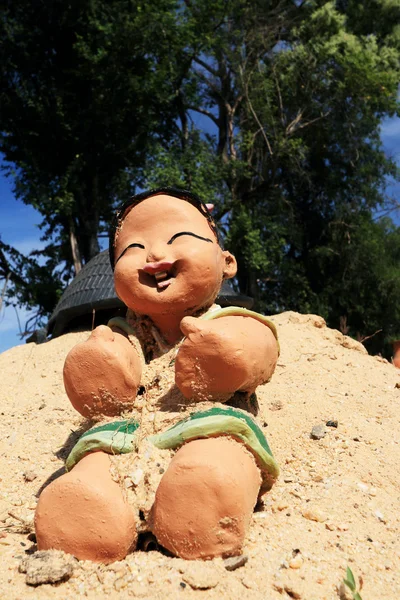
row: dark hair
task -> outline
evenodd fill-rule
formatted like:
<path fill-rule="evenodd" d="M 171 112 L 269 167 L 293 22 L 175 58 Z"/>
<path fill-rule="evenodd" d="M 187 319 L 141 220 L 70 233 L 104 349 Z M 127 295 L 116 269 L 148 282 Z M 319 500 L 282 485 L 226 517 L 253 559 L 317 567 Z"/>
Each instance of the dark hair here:
<path fill-rule="evenodd" d="M 217 228 L 209 210 L 207 209 L 206 205 L 195 193 L 174 187 L 163 187 L 139 193 L 128 200 L 118 209 L 111 224 L 109 238 L 109 255 L 112 269 L 114 269 L 115 256 L 114 245 L 117 232 L 128 210 L 132 208 L 144 200 L 153 196 L 164 194 L 184 200 L 196 207 L 203 215 L 207 220 L 211 228 L 217 239 L 218 244 L 221 245 L 221 241 Z"/>

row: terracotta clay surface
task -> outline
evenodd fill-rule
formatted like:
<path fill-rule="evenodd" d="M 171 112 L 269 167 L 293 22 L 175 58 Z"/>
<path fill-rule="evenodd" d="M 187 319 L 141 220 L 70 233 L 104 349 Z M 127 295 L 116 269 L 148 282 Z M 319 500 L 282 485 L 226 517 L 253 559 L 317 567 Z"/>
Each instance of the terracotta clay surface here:
<path fill-rule="evenodd" d="M 64 368 L 64 385 L 72 405 L 85 417 L 96 417 L 128 414 L 141 424 L 133 454 L 140 454 L 144 437 L 163 419 L 155 407 L 169 409 L 171 425 L 193 412 L 193 403 L 225 401 L 236 391 L 252 392 L 272 376 L 278 356 L 277 343 L 270 329 L 253 318 L 229 316 L 203 323 L 197 318 L 211 310 L 223 279 L 233 277 L 237 268 L 235 257 L 220 247 L 216 235 L 204 214 L 189 202 L 162 193 L 146 199 L 125 212 L 115 236 L 115 290 L 129 309 L 127 316 L 131 327 L 127 336 L 102 325 L 92 332 L 88 340 L 72 349 L 67 357 Z M 159 486 L 154 507 L 154 530 L 161 544 L 185 559 L 239 554 L 260 487 L 261 476 L 253 458 L 239 441 L 220 439 L 194 441 L 177 452 Z M 106 457 L 98 453 L 83 459 L 73 470 L 50 485 L 41 495 L 36 517 L 39 547 L 62 549 L 78 557 L 107 562 L 124 557 L 131 547 L 134 508 L 146 527 L 146 513 L 135 504 L 130 512 L 120 489 L 109 474 Z M 162 365 L 159 373 L 148 379 L 148 364 L 169 353 L 167 371 L 173 376 L 175 363 L 177 387 L 170 383 Z M 134 487 L 141 478 L 136 471 L 129 480 Z M 179 502 L 174 502 L 177 488 L 181 489 Z M 127 474 L 117 470 L 122 483 Z M 70 524 L 69 517 L 73 508 L 74 519 Z M 140 384 L 143 391 L 135 397 Z M 146 481 L 153 479 L 149 472 Z"/>
<path fill-rule="evenodd" d="M 258 385 L 269 380 L 274 371 L 278 357 L 278 348 L 273 332 L 263 324 L 249 317 L 228 316 L 210 321 L 204 321 L 186 316 L 181 323 L 181 330 L 187 336 L 178 353 L 175 364 L 176 382 L 183 395 L 188 398 L 193 397 L 197 399 L 229 397 L 237 390 L 252 393 Z"/>
<path fill-rule="evenodd" d="M 392 343 L 393 351 L 393 355 L 392 362 L 395 367 L 400 368 L 400 341 L 396 341 Z"/>
<path fill-rule="evenodd" d="M 237 268 L 235 258 L 227 251 L 223 251 L 218 245 L 214 234 L 204 216 L 192 205 L 182 200 L 163 195 L 157 195 L 146 200 L 133 208 L 124 219 L 116 239 L 115 252 L 116 259 L 115 272 L 115 288 L 118 296 L 130 308 L 139 314 L 145 314 L 150 316 L 166 340 L 173 343 L 182 337 L 180 323 L 183 317 L 194 314 L 202 308 L 211 306 L 219 290 L 223 278 L 234 277 Z M 168 278 L 157 284 L 154 273 L 168 271 Z"/>
<path fill-rule="evenodd" d="M 67 356 L 63 371 L 65 389 L 74 408 L 84 416 L 89 417 L 102 414 L 110 416 L 117 415 L 133 406 L 140 380 L 142 368 L 139 356 L 126 337 L 120 333 L 112 331 L 109 327 L 102 325 L 95 329 L 87 340 L 74 347 Z"/>
<path fill-rule="evenodd" d="M 75 556 L 79 559 L 107 563 L 122 559 L 134 547 L 137 537 L 133 511 L 125 501 L 120 486 L 111 479 L 109 456 L 101 452 L 96 452 L 86 456 L 68 473 L 51 483 L 40 496 L 35 518 L 35 524 L 38 550 L 60 549 Z"/>
<path fill-rule="evenodd" d="M 186 559 L 211 558 L 217 556 L 227 556 L 239 554 L 243 544 L 245 535 L 256 501 L 262 478 L 253 457 L 238 441 L 223 437 L 191 441 L 181 448 L 173 458 L 158 487 L 152 513 L 153 531 L 160 543 L 176 555 Z"/>

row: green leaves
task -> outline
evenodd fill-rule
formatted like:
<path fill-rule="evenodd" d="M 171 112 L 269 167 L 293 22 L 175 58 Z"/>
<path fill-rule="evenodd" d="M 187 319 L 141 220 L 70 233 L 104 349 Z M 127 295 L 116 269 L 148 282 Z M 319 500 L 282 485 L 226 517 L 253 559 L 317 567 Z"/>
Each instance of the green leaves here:
<path fill-rule="evenodd" d="M 346 577 L 343 581 L 344 584 L 351 590 L 353 598 L 353 600 L 362 600 L 362 599 L 356 588 L 357 588 L 354 576 L 350 567 L 347 567 L 346 572 Z"/>

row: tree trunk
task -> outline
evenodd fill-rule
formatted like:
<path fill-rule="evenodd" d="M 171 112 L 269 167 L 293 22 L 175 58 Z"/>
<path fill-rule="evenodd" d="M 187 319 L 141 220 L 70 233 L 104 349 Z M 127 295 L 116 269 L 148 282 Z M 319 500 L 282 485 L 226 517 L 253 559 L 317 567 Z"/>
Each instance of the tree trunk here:
<path fill-rule="evenodd" d="M 78 244 L 72 219 L 70 221 L 69 236 L 70 242 L 73 261 L 76 276 L 82 268 L 82 262 Z"/>

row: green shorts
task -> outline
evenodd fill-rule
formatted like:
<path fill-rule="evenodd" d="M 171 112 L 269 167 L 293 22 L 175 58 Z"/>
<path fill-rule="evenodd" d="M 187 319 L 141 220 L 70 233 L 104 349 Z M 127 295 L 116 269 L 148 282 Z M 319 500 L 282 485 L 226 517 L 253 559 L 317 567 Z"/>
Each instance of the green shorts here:
<path fill-rule="evenodd" d="M 279 473 L 279 467 L 274 459 L 267 441 L 261 429 L 253 419 L 243 411 L 229 407 L 223 408 L 215 407 L 202 412 L 196 412 L 159 434 L 149 436 L 147 440 L 160 449 L 177 449 L 185 443 L 197 439 L 222 436 L 229 436 L 242 442 L 253 455 L 262 474 L 261 494 L 271 488 Z M 84 433 L 73 448 L 66 461 L 66 470 L 69 471 L 88 453 L 99 450 L 114 455 L 133 452 L 140 425 L 132 420 L 121 420 L 107 423 L 93 428 Z"/>

